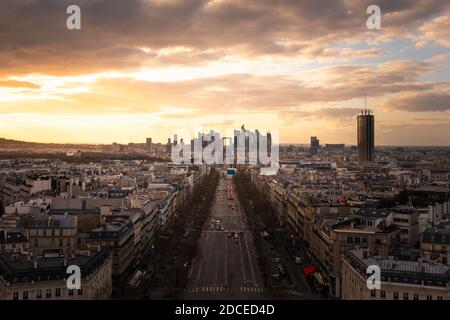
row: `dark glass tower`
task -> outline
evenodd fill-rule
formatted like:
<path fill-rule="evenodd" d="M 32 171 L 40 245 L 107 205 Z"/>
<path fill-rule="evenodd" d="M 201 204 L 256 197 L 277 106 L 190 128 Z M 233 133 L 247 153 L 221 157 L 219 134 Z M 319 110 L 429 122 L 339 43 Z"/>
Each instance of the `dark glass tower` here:
<path fill-rule="evenodd" d="M 318 138 L 316 136 L 312 136 L 310 139 L 310 153 L 313 154 L 317 154 L 319 150 L 320 146 L 320 142 Z"/>
<path fill-rule="evenodd" d="M 358 155 L 358 162 L 369 162 L 374 160 L 374 116 L 370 114 L 370 110 L 364 109 L 361 115 L 358 115 L 357 120 L 357 133 Z"/>

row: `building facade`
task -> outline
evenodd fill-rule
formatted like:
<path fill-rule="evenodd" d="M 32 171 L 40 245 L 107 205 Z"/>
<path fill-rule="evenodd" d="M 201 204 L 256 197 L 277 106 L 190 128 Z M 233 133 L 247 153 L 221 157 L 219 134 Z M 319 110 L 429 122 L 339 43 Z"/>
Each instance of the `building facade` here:
<path fill-rule="evenodd" d="M 374 115 L 371 115 L 369 110 L 364 110 L 362 114 L 357 116 L 357 133 L 358 155 L 358 162 L 370 162 L 374 160 Z"/>
<path fill-rule="evenodd" d="M 46 258 L 34 260 L 19 254 L 0 254 L 0 300 L 93 300 L 111 299 L 112 293 L 112 283 L 111 279 L 112 265 L 112 258 L 109 250 L 105 249 L 98 252 L 88 252 L 68 259 L 64 257 Z M 68 289 L 66 282 L 68 276 L 67 267 L 71 265 L 75 265 L 80 267 L 81 273 L 81 288 L 77 290 L 72 289 Z"/>
<path fill-rule="evenodd" d="M 342 264 L 342 300 L 450 300 L 450 268 L 442 264 L 434 264 L 417 261 L 402 261 L 391 259 L 380 258 L 372 256 L 364 249 L 346 251 L 343 255 Z M 369 289 L 367 285 L 367 279 L 370 274 L 367 273 L 367 268 L 371 265 L 375 265 L 380 267 L 381 273 L 381 282 L 380 289 Z"/>

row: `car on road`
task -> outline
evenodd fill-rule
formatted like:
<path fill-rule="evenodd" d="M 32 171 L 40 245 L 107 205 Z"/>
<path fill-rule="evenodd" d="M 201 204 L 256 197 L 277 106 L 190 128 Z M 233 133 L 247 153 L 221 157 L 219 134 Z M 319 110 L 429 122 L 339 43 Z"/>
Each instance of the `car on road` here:
<path fill-rule="evenodd" d="M 183 266 L 186 268 L 190 268 L 191 266 L 191 258 L 188 256 L 186 256 L 184 260 L 184 262 Z"/>
<path fill-rule="evenodd" d="M 228 232 L 227 235 L 228 238 L 231 238 L 232 237 L 232 233 L 230 232 Z"/>
<path fill-rule="evenodd" d="M 137 269 L 133 275 L 130 281 L 129 280 L 129 285 L 133 287 L 137 287 L 140 283 L 142 278 L 146 273 L 146 271 L 138 269 Z"/>
<path fill-rule="evenodd" d="M 295 263 L 297 264 L 301 264 L 302 262 L 301 258 L 297 256 L 295 256 L 294 259 L 295 259 Z"/>
<path fill-rule="evenodd" d="M 239 243 L 239 238 L 234 238 L 234 242 L 237 243 Z"/>
<path fill-rule="evenodd" d="M 278 263 L 280 263 L 280 258 L 276 257 L 278 258 L 275 258 L 275 262 Z"/>

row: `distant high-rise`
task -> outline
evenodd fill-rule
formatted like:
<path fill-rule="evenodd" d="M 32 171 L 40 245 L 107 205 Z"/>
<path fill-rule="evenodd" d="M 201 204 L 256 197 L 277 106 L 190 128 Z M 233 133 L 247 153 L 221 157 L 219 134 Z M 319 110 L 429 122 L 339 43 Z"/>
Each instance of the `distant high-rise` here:
<path fill-rule="evenodd" d="M 320 142 L 318 138 L 316 136 L 312 136 L 310 139 L 310 153 L 313 154 L 317 154 L 319 150 L 320 146 Z"/>
<path fill-rule="evenodd" d="M 148 152 L 152 152 L 152 138 L 146 138 L 146 149 Z"/>
<path fill-rule="evenodd" d="M 256 140 L 256 144 L 257 148 L 256 153 L 257 163 L 261 162 L 260 161 L 259 156 L 260 149 L 259 151 L 260 144 L 259 146 L 260 142 L 260 134 L 258 129 L 255 129 Z"/>
<path fill-rule="evenodd" d="M 271 154 L 272 146 L 272 137 L 270 132 L 267 132 L 267 153 L 270 157 Z"/>
<path fill-rule="evenodd" d="M 374 160 L 374 115 L 370 115 L 370 110 L 365 109 L 357 118 L 357 133 L 358 155 L 358 162 L 370 162 Z"/>
<path fill-rule="evenodd" d="M 177 134 L 174 134 L 173 137 L 173 142 L 174 146 L 177 146 L 178 142 Z"/>
<path fill-rule="evenodd" d="M 171 138 L 168 138 L 167 144 L 166 147 L 166 151 L 169 153 L 171 153 L 172 147 Z"/>

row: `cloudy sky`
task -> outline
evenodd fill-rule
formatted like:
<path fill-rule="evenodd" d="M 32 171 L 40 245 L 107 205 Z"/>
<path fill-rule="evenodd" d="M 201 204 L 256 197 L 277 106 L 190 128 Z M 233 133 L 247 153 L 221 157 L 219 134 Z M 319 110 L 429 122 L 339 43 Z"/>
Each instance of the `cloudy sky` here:
<path fill-rule="evenodd" d="M 279 130 L 281 143 L 307 143 L 311 135 L 317 135 L 323 143 L 356 144 L 356 116 L 364 105 L 364 94 L 368 94 L 368 107 L 374 111 L 376 122 L 376 145 L 450 145 L 450 0 L 440 0 L 198 0 L 0 0 L 0 137 L 31 141 L 108 143 L 113 142 L 143 142 L 147 136 L 162 142 L 175 131 L 193 133 L 197 128 L 223 130 L 240 127 L 244 122 L 249 129 Z M 370 30 L 366 27 L 367 7 L 373 4 L 380 6 L 382 30 Z M 81 30 L 66 29 L 67 8 L 72 3 L 81 7 Z"/>

